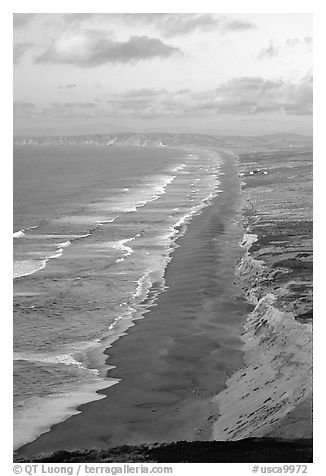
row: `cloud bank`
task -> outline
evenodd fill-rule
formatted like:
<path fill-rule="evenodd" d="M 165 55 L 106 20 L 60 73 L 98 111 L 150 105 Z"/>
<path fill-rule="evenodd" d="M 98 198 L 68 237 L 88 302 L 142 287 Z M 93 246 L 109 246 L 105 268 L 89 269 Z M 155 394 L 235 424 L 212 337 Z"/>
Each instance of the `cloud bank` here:
<path fill-rule="evenodd" d="M 193 115 L 205 116 L 209 115 L 226 114 L 254 115 L 264 113 L 278 112 L 283 114 L 302 115 L 308 115 L 312 113 L 312 84 L 310 76 L 297 83 L 285 82 L 281 80 L 267 80 L 260 77 L 244 77 L 230 80 L 217 88 L 200 92 L 193 92 L 189 90 L 180 90 L 176 92 L 171 92 L 164 90 L 133 90 L 121 95 L 110 95 L 105 101 L 111 110 L 118 114 L 142 117 L 177 117 Z"/>
<path fill-rule="evenodd" d="M 74 102 L 52 103 L 46 107 L 40 108 L 35 104 L 27 102 L 15 103 L 15 118 L 33 118 L 48 117 L 60 121 L 68 121 L 76 119 L 87 119 L 132 118 L 143 119 L 193 117 L 210 117 L 225 114 L 241 116 L 276 113 L 287 115 L 303 116 L 312 114 L 312 77 L 310 71 L 302 80 L 296 83 L 273 79 L 266 79 L 259 77 L 246 77 L 230 80 L 216 88 L 204 91 L 196 92 L 186 89 L 173 92 L 162 89 L 134 89 L 121 94 L 102 94 L 92 102 Z"/>

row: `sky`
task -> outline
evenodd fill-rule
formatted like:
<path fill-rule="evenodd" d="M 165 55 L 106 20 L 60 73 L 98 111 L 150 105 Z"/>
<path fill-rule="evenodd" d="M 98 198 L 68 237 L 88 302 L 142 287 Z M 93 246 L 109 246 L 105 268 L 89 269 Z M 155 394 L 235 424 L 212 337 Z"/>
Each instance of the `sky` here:
<path fill-rule="evenodd" d="M 252 135 L 284 132 L 312 134 L 312 14 L 300 14 L 130 13 L 118 14 L 76 13 L 50 14 L 16 13 L 13 18 L 14 30 L 13 58 L 14 62 L 14 135 L 61 135 L 106 133 L 129 131 L 139 132 L 156 131 Z"/>

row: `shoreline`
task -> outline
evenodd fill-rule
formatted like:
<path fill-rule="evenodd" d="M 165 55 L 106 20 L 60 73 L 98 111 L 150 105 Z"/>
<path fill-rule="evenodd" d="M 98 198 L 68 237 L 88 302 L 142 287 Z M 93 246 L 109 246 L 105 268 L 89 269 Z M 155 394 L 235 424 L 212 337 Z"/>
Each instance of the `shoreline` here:
<path fill-rule="evenodd" d="M 214 393 L 218 393 L 224 388 L 226 379 L 241 365 L 241 341 L 239 337 L 241 320 L 247 313 L 247 307 L 234 284 L 234 266 L 243 253 L 238 244 L 242 235 L 239 225 L 241 200 L 240 193 L 240 184 L 235 159 L 223 160 L 221 168 L 225 174 L 220 177 L 222 190 L 212 202 L 193 217 L 185 234 L 178 239 L 178 245 L 166 270 L 166 282 L 167 290 L 159 295 L 155 306 L 151 309 L 145 319 L 136 320 L 125 336 L 114 343 L 106 352 L 109 356 L 108 364 L 115 367 L 108 372 L 108 377 L 121 379 L 119 384 L 97 392 L 108 397 L 79 406 L 80 413 L 56 425 L 34 441 L 18 449 L 18 457 L 64 449 L 92 447 L 104 448 L 123 443 L 163 441 L 173 441 L 177 439 L 205 439 L 210 437 L 212 423 L 216 417 L 209 402 Z M 188 296 L 193 296 L 196 313 L 188 319 L 192 312 Z M 211 330 L 217 325 L 221 334 L 215 340 Z M 191 345 L 186 344 L 191 329 L 198 335 L 191 338 Z M 215 313 L 218 309 L 222 321 L 216 324 Z M 134 420 L 140 418 L 142 422 L 141 432 Z M 180 321 L 181 327 L 174 322 L 174 312 Z M 224 313 L 228 314 L 231 322 L 224 321 Z M 149 344 L 148 336 L 157 341 Z M 113 426 L 118 433 L 111 435 Z M 200 366 L 199 358 L 206 364 Z M 179 385 L 174 381 L 180 377 Z M 138 357 L 129 356 L 136 352 Z M 190 329 L 183 329 L 186 324 Z M 103 432 L 110 433 L 104 437 Z M 139 346 L 146 346 L 139 350 Z"/>

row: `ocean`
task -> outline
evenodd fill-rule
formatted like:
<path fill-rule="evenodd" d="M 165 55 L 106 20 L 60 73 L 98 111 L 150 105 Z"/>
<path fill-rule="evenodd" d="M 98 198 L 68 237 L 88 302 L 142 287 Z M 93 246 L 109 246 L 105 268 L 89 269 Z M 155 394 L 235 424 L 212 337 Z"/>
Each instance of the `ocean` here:
<path fill-rule="evenodd" d="M 219 192 L 219 179 L 220 159 L 215 152 L 145 147 L 113 147 L 102 145 L 14 146 L 14 441 L 15 448 L 32 440 L 58 422 L 77 412 L 77 405 L 105 396 L 95 392 L 119 381 L 106 377 L 110 366 L 106 364 L 107 355 L 102 353 L 130 327 L 135 319 L 143 318 L 165 288 L 165 270 L 177 245 L 177 238 L 185 233 L 191 217 L 200 212 Z"/>

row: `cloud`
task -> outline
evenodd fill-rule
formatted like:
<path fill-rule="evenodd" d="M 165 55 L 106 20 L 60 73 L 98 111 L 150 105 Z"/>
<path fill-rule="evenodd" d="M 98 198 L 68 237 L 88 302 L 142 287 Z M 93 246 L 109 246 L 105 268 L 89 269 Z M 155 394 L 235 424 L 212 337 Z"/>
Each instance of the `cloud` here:
<path fill-rule="evenodd" d="M 107 63 L 132 63 L 137 61 L 155 58 L 163 58 L 182 53 L 179 48 L 165 44 L 159 39 L 146 36 L 132 36 L 128 41 L 122 42 L 115 41 L 111 38 L 109 33 L 102 30 L 76 30 L 67 31 L 57 38 L 53 40 L 48 49 L 40 56 L 36 60 L 37 63 L 57 63 L 68 64 L 86 67 L 97 66 Z"/>
<path fill-rule="evenodd" d="M 311 53 L 312 47 L 313 42 L 312 37 L 308 36 L 303 38 L 288 38 L 284 43 L 279 43 L 277 47 L 271 39 L 269 45 L 269 46 L 261 50 L 258 55 L 257 58 L 261 60 L 264 59 L 271 59 L 280 55 L 285 54 L 291 50 L 295 48 L 307 48 Z"/>
<path fill-rule="evenodd" d="M 311 68 L 309 68 L 306 74 L 302 79 L 301 81 L 305 83 L 313 83 L 313 69 Z"/>
<path fill-rule="evenodd" d="M 28 110 L 34 109 L 36 106 L 34 103 L 26 101 L 19 101 L 14 103 L 14 107 L 18 109 L 16 110 L 23 110 L 27 111 Z"/>
<path fill-rule="evenodd" d="M 76 88 L 76 84 L 74 83 L 68 83 L 70 84 L 60 85 L 57 87 L 60 89 L 71 89 Z"/>
<path fill-rule="evenodd" d="M 286 47 L 291 48 L 300 46 L 307 47 L 310 52 L 312 51 L 313 41 L 312 37 L 311 36 L 307 36 L 303 38 L 288 38 L 286 42 Z"/>
<path fill-rule="evenodd" d="M 308 37 L 304 37 L 304 42 L 307 47 L 308 45 L 309 51 L 312 51 L 313 42 L 313 38 L 310 36 L 306 36 Z"/>
<path fill-rule="evenodd" d="M 178 13 L 131 13 L 127 14 L 115 14 L 114 16 L 126 22 L 141 23 L 147 26 L 152 25 L 166 38 L 171 37 L 182 36 L 196 32 L 206 32 L 215 31 L 220 33 L 250 30 L 257 27 L 253 23 L 239 20 L 230 20 L 221 16 L 210 14 Z"/>
<path fill-rule="evenodd" d="M 30 119 L 38 115 L 39 115 L 40 111 L 37 107 L 35 103 L 24 101 L 17 101 L 19 102 L 14 102 L 13 107 L 14 118 L 26 118 Z"/>
<path fill-rule="evenodd" d="M 220 20 L 208 14 L 197 15 L 187 14 L 176 14 L 172 15 L 168 15 L 162 18 L 156 17 L 155 20 L 159 19 L 158 25 L 159 29 L 165 37 L 169 37 L 180 36 L 195 32 L 196 31 L 211 31 L 218 28 L 220 24 Z"/>
<path fill-rule="evenodd" d="M 229 21 L 225 23 L 223 27 L 225 31 L 237 31 L 241 32 L 254 29 L 257 28 L 256 25 L 251 22 L 238 20 L 232 20 L 234 21 Z"/>
<path fill-rule="evenodd" d="M 63 20 L 66 25 L 73 26 L 78 26 L 83 22 L 95 16 L 95 14 L 91 13 L 68 13 L 64 15 Z"/>
<path fill-rule="evenodd" d="M 254 114 L 274 112 L 281 112 L 285 114 L 300 115 L 312 113 L 312 84 L 303 80 L 298 83 L 292 83 L 274 79 L 268 80 L 258 77 L 251 77 L 247 78 L 241 78 L 229 81 L 216 90 L 215 100 L 220 111 L 233 114 Z"/>
<path fill-rule="evenodd" d="M 36 14 L 30 13 L 14 13 L 13 16 L 13 24 L 14 28 L 21 28 L 28 24 L 30 21 L 35 15 Z"/>
<path fill-rule="evenodd" d="M 264 58 L 270 59 L 279 55 L 279 49 L 275 46 L 274 45 L 272 40 L 271 39 L 269 45 L 267 48 L 263 48 L 259 53 L 257 57 L 259 59 L 266 59 Z"/>
<path fill-rule="evenodd" d="M 73 109 L 77 108 L 88 109 L 92 109 L 96 107 L 96 104 L 93 102 L 89 102 L 77 101 L 75 102 L 66 102 L 62 104 L 60 103 L 52 103 L 55 107 L 59 107 L 63 106 L 64 108 Z"/>
<path fill-rule="evenodd" d="M 294 47 L 298 45 L 299 43 L 300 45 L 300 40 L 297 38 L 288 38 L 286 41 L 286 46 L 290 47 Z"/>
<path fill-rule="evenodd" d="M 18 43 L 14 45 L 13 50 L 13 60 L 14 64 L 15 64 L 19 63 L 24 54 L 33 46 L 33 43 L 28 42 L 24 42 L 22 43 Z"/>
<path fill-rule="evenodd" d="M 37 119 L 41 120 L 50 119 L 61 122 L 68 122 L 80 119 L 93 119 L 97 117 L 96 107 L 96 103 L 92 102 L 84 102 L 80 101 L 72 102 L 51 102 L 48 106 L 42 107 L 37 106 L 35 103 L 21 101 L 23 102 L 14 102 L 14 120 L 23 119 Z"/>

